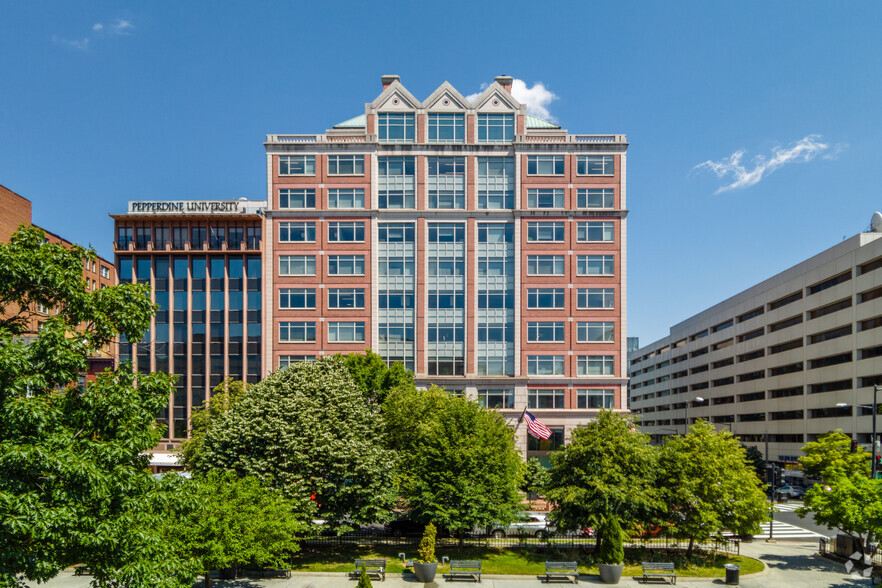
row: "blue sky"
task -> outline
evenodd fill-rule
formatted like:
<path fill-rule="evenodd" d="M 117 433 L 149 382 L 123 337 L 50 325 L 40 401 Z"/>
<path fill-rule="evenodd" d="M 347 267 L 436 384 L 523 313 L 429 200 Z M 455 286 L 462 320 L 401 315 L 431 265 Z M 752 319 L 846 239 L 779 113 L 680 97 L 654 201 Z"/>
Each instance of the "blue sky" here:
<path fill-rule="evenodd" d="M 33 201 L 35 223 L 75 241 L 93 244 L 101 255 L 111 256 L 112 224 L 108 212 L 124 212 L 127 200 L 261 198 L 266 194 L 263 142 L 266 133 L 316 133 L 357 114 L 380 92 L 379 76 L 393 72 L 421 100 L 446 79 L 466 95 L 503 73 L 523 81 L 541 99 L 536 82 L 558 97 L 543 105 L 563 127 L 574 133 L 626 133 L 630 142 L 628 173 L 629 236 L 628 245 L 629 333 L 646 344 L 667 334 L 669 326 L 868 227 L 872 211 L 882 208 L 877 172 L 882 156 L 882 4 L 875 2 L 380 2 L 8 2 L 0 7 L 0 183 Z"/>

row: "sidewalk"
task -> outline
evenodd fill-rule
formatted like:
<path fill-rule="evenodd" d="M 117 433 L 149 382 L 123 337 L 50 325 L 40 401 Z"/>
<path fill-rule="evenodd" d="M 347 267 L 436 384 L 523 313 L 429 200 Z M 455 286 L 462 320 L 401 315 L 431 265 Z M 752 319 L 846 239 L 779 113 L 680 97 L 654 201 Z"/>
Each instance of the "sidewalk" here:
<path fill-rule="evenodd" d="M 772 544 L 759 541 L 751 543 L 742 543 L 741 554 L 762 560 L 767 566 L 763 572 L 741 578 L 740 585 L 747 588 L 817 588 L 869 586 L 869 580 L 850 577 L 844 571 L 843 565 L 819 557 L 816 543 L 778 543 Z M 357 582 L 343 573 L 295 573 L 288 579 L 276 579 L 260 580 L 244 578 L 236 580 L 213 581 L 213 588 L 355 588 Z M 421 584 L 413 575 L 389 574 L 384 582 L 374 581 L 374 586 L 388 588 L 413 588 L 419 586 L 435 588 L 475 583 L 465 581 L 449 582 L 439 575 L 433 583 Z M 484 575 L 480 586 L 487 588 L 537 588 L 545 585 L 541 578 L 536 576 L 512 576 Z M 72 572 L 65 572 L 46 584 L 40 585 L 50 588 L 89 588 L 91 578 L 73 576 Z M 688 586 L 692 588 L 717 588 L 725 585 L 723 579 L 693 578 L 680 577 L 677 581 L 677 586 Z M 623 577 L 619 585 L 624 588 L 665 585 L 659 580 L 645 585 L 637 578 Z M 579 584 L 603 585 L 597 576 L 582 575 Z M 38 584 L 32 583 L 33 588 L 37 588 Z"/>

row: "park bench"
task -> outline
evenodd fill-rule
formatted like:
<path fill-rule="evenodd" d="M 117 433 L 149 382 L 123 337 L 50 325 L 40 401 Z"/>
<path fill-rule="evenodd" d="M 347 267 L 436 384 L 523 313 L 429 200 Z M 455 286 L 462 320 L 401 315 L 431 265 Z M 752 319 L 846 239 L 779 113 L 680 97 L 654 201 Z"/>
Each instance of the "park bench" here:
<path fill-rule="evenodd" d="M 384 582 L 386 573 L 386 559 L 355 559 L 355 570 L 350 575 L 359 576 L 363 567 L 365 569 L 368 575 L 375 575 Z"/>
<path fill-rule="evenodd" d="M 74 567 L 74 575 L 76 576 L 91 575 L 91 571 L 90 568 L 83 564 L 79 564 Z"/>
<path fill-rule="evenodd" d="M 469 577 L 475 580 L 479 583 L 481 582 L 481 561 L 475 560 L 452 560 L 450 563 L 450 568 L 449 575 L 450 579 L 461 577 Z"/>
<path fill-rule="evenodd" d="M 545 581 L 550 582 L 552 578 L 571 580 L 574 583 L 578 584 L 578 567 L 577 562 L 573 561 L 567 562 L 555 562 L 545 561 Z"/>
<path fill-rule="evenodd" d="M 653 578 L 671 579 L 672 584 L 676 584 L 677 577 L 673 563 L 663 562 L 642 562 L 643 582 Z"/>
<path fill-rule="evenodd" d="M 289 569 L 263 568 L 259 572 L 259 576 L 262 578 L 268 577 L 273 578 L 283 578 L 290 579 L 291 573 Z"/>

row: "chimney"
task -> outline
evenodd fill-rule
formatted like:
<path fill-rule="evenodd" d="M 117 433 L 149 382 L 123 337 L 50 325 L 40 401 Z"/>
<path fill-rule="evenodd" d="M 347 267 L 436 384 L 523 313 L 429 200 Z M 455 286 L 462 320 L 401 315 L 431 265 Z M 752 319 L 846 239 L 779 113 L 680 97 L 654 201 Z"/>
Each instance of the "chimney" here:
<path fill-rule="evenodd" d="M 495 77 L 495 81 L 503 87 L 507 92 L 511 93 L 513 81 L 513 77 L 505 75 Z"/>
<path fill-rule="evenodd" d="M 381 77 L 383 90 L 387 89 L 392 83 L 397 81 L 400 82 L 400 75 L 385 75 Z"/>

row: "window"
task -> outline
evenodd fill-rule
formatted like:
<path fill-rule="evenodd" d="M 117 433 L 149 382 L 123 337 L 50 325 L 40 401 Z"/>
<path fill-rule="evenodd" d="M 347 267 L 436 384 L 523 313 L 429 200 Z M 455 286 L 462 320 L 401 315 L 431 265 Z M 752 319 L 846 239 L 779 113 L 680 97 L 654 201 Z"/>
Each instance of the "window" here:
<path fill-rule="evenodd" d="M 279 338 L 280 342 L 294 343 L 315 342 L 315 322 L 280 322 L 280 333 Z"/>
<path fill-rule="evenodd" d="M 614 222 L 577 222 L 577 242 L 614 242 Z"/>
<path fill-rule="evenodd" d="M 527 341 L 533 343 L 556 342 L 564 342 L 565 338 L 565 322 L 527 322 Z"/>
<path fill-rule="evenodd" d="M 246 247 L 249 249 L 260 249 L 261 233 L 261 227 L 246 227 Z"/>
<path fill-rule="evenodd" d="M 514 134 L 514 114 L 486 114 L 478 113 L 478 143 L 512 143 Z"/>
<path fill-rule="evenodd" d="M 436 244 L 441 243 L 460 243 L 464 242 L 464 225 L 459 223 L 428 223 L 428 242 Z"/>
<path fill-rule="evenodd" d="M 849 271 L 814 285 L 808 288 L 808 294 L 811 295 L 817 293 L 835 286 L 851 279 L 851 271 Z"/>
<path fill-rule="evenodd" d="M 364 242 L 364 222 L 328 222 L 328 243 L 353 242 Z"/>
<path fill-rule="evenodd" d="M 328 155 L 328 175 L 364 175 L 364 155 Z"/>
<path fill-rule="evenodd" d="M 579 156 L 577 163 L 577 175 L 614 175 L 614 156 L 610 155 L 602 155 L 598 156 Z"/>
<path fill-rule="evenodd" d="M 528 175 L 564 175 L 564 155 L 527 155 L 527 171 Z"/>
<path fill-rule="evenodd" d="M 561 255 L 528 255 L 527 275 L 565 275 L 565 258 Z"/>
<path fill-rule="evenodd" d="M 428 157 L 427 195 L 429 208 L 446 209 L 465 209 L 465 157 Z"/>
<path fill-rule="evenodd" d="M 792 294 L 773 302 L 769 304 L 769 310 L 774 310 L 784 306 L 802 299 L 802 291 L 799 291 L 793 294 Z"/>
<path fill-rule="evenodd" d="M 243 227 L 229 227 L 228 232 L 228 249 L 240 249 L 243 241 L 244 231 Z"/>
<path fill-rule="evenodd" d="M 795 316 L 773 324 L 769 326 L 770 333 L 778 331 L 789 327 L 798 324 L 802 323 L 803 318 L 801 314 Z"/>
<path fill-rule="evenodd" d="M 291 276 L 316 275 L 316 265 L 315 256 L 309 255 L 283 255 L 279 257 L 279 274 L 282 276 Z"/>
<path fill-rule="evenodd" d="M 511 290 L 478 290 L 478 309 L 514 309 L 514 292 Z"/>
<path fill-rule="evenodd" d="M 364 255 L 328 255 L 328 276 L 355 275 L 364 275 L 365 270 Z"/>
<path fill-rule="evenodd" d="M 413 224 L 395 223 L 381 223 L 378 228 L 378 239 L 380 243 L 414 243 L 414 228 Z"/>
<path fill-rule="evenodd" d="M 494 409 L 513 409 L 515 406 L 515 395 L 513 389 L 480 389 L 478 392 L 478 401 L 481 406 Z"/>
<path fill-rule="evenodd" d="M 756 317 L 762 315 L 764 312 L 763 306 L 755 309 L 737 317 L 737 321 L 740 323 Z"/>
<path fill-rule="evenodd" d="M 527 355 L 527 374 L 540 376 L 547 375 L 564 375 L 565 365 L 565 356 L 561 355 Z"/>
<path fill-rule="evenodd" d="M 315 355 L 284 355 L 279 357 L 279 368 L 282 369 L 290 366 L 295 363 L 309 361 L 315 361 Z"/>
<path fill-rule="evenodd" d="M 577 308 L 582 309 L 610 309 L 614 308 L 614 289 L 610 288 L 591 288 L 587 289 L 577 289 Z"/>
<path fill-rule="evenodd" d="M 478 223 L 478 243 L 512 243 L 514 235 L 514 225 L 511 223 Z"/>
<path fill-rule="evenodd" d="M 564 189 L 528 189 L 527 208 L 564 208 Z"/>
<path fill-rule="evenodd" d="M 528 408 L 537 409 L 541 409 L 548 408 L 552 409 L 565 407 L 565 390 L 561 389 L 528 389 Z"/>
<path fill-rule="evenodd" d="M 378 141 L 385 143 L 413 143 L 415 139 L 414 126 L 414 113 L 380 113 L 377 115 Z"/>
<path fill-rule="evenodd" d="M 600 208 L 609 209 L 614 208 L 614 190 L 610 188 L 604 188 L 600 189 L 577 189 L 577 208 Z"/>
<path fill-rule="evenodd" d="M 101 265 L 103 266 L 100 266 L 100 274 L 101 278 L 109 279 L 110 277 L 110 271 L 109 267 L 105 266 Z"/>
<path fill-rule="evenodd" d="M 536 438 L 531 436 L 527 436 L 527 447 L 528 451 L 554 451 L 564 446 L 564 427 L 549 427 L 552 433 L 551 437 L 545 440 Z"/>
<path fill-rule="evenodd" d="M 615 365 L 615 356 L 603 355 L 605 356 L 578 356 L 577 361 L 577 375 L 586 376 L 614 375 Z"/>
<path fill-rule="evenodd" d="M 507 157 L 479 157 L 477 161 L 477 208 L 482 209 L 511 209 L 514 205 L 514 159 Z"/>
<path fill-rule="evenodd" d="M 428 264 L 428 276 L 434 277 L 438 276 L 442 277 L 447 276 L 464 276 L 465 264 L 463 260 L 450 257 L 446 257 L 440 258 L 434 257 L 429 259 Z"/>
<path fill-rule="evenodd" d="M 614 275 L 614 257 L 611 255 L 580 255 L 577 259 L 577 275 Z"/>
<path fill-rule="evenodd" d="M 378 162 L 378 172 L 379 176 L 378 189 L 378 208 L 389 209 L 415 208 L 415 192 L 414 157 L 379 157 Z"/>
<path fill-rule="evenodd" d="M 282 288 L 280 291 L 280 298 L 279 307 L 283 309 L 315 309 L 315 289 L 300 288 L 296 289 Z"/>
<path fill-rule="evenodd" d="M 528 289 L 527 297 L 529 309 L 563 309 L 565 306 L 565 293 L 564 289 L 545 288 L 539 288 L 537 289 Z"/>
<path fill-rule="evenodd" d="M 279 174 L 283 176 L 290 175 L 315 175 L 315 155 L 288 155 L 286 156 L 279 156 Z"/>
<path fill-rule="evenodd" d="M 352 189 L 334 188 L 328 190 L 328 208 L 364 208 L 364 188 L 358 188 Z"/>
<path fill-rule="evenodd" d="M 852 307 L 852 299 L 849 297 L 817 309 L 811 310 L 809 313 L 809 320 L 812 320 L 848 308 Z"/>
<path fill-rule="evenodd" d="M 464 114 L 460 113 L 429 113 L 428 118 L 428 142 L 433 143 L 463 143 L 465 138 L 465 133 Z"/>
<path fill-rule="evenodd" d="M 461 291 L 458 292 L 450 290 L 445 291 L 429 290 L 427 297 L 427 308 L 432 309 L 461 309 L 465 307 L 465 293 Z"/>
<path fill-rule="evenodd" d="M 614 342 L 615 338 L 615 323 L 606 321 L 604 322 L 581 322 L 577 323 L 577 338 L 578 342 Z"/>
<path fill-rule="evenodd" d="M 613 409 L 615 405 L 615 389 L 579 389 L 577 392 L 577 408 L 584 409 Z"/>
<path fill-rule="evenodd" d="M 815 344 L 819 343 L 844 336 L 851 335 L 852 333 L 852 325 L 849 324 L 844 326 L 831 330 L 813 335 L 810 336 L 810 344 Z"/>
<path fill-rule="evenodd" d="M 565 222 L 528 222 L 527 239 L 528 242 L 563 242 L 565 239 Z"/>
<path fill-rule="evenodd" d="M 365 333 L 364 322 L 328 322 L 328 342 L 363 342 Z"/>
<path fill-rule="evenodd" d="M 315 208 L 315 189 L 279 189 L 279 208 L 286 209 L 292 209 Z"/>
<path fill-rule="evenodd" d="M 314 242 L 316 234 L 315 222 L 279 222 L 279 242 Z"/>
<path fill-rule="evenodd" d="M 133 239 L 133 229 L 130 227 L 117 227 L 117 247 L 123 249 L 127 249 L 129 244 Z"/>
<path fill-rule="evenodd" d="M 360 288 L 330 288 L 328 291 L 328 309 L 359 309 L 364 308 L 364 289 Z"/>

